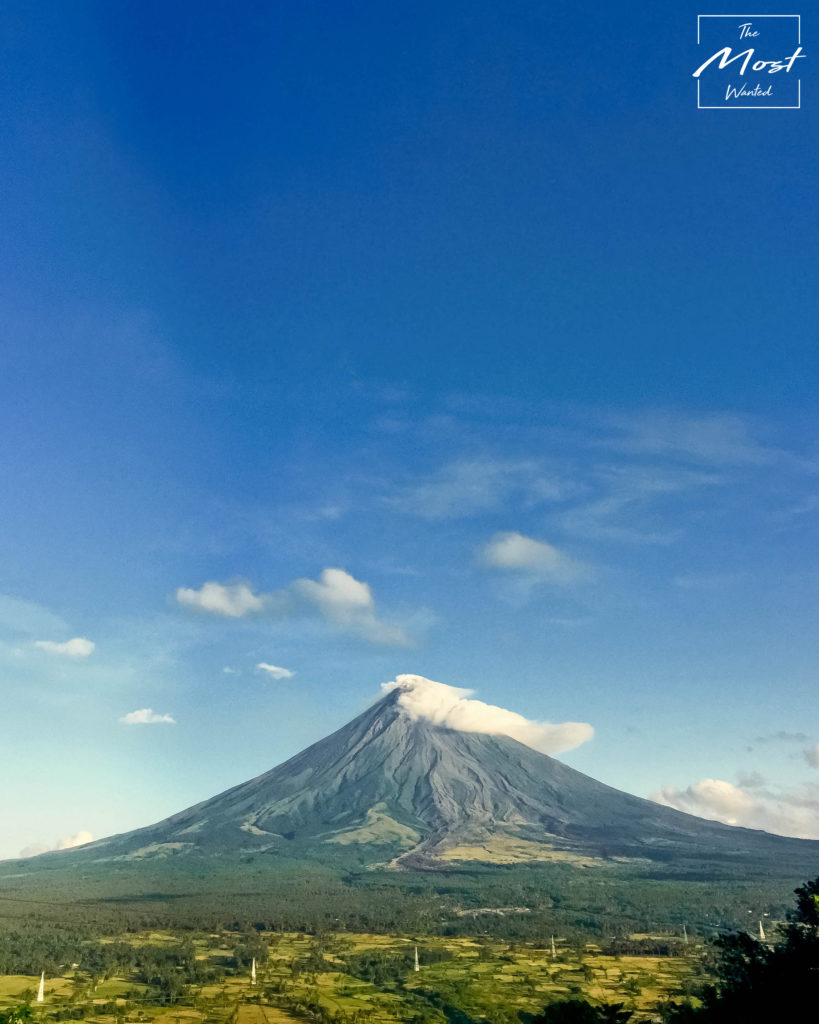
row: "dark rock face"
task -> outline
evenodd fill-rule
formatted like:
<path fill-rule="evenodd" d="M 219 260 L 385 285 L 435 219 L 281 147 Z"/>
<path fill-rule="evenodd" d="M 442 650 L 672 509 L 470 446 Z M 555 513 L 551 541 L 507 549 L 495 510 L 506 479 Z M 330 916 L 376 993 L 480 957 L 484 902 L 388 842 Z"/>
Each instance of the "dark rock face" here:
<path fill-rule="evenodd" d="M 333 849 L 333 844 L 372 847 L 372 860 L 419 866 L 441 859 L 523 860 L 574 858 L 645 858 L 664 861 L 691 858 L 819 861 L 819 842 L 790 839 L 707 821 L 610 788 L 506 736 L 455 731 L 409 715 L 400 705 L 394 690 L 349 724 L 268 772 L 152 826 L 88 845 L 83 852 L 96 857 L 142 857 L 174 851 L 213 854 L 266 849 Z"/>

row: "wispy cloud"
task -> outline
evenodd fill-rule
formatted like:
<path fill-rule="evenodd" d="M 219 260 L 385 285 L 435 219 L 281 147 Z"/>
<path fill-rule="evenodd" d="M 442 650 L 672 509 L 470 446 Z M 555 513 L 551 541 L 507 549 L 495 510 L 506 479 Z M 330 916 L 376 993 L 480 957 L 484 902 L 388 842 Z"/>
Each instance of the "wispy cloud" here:
<path fill-rule="evenodd" d="M 812 767 L 819 768 L 819 744 L 804 749 L 803 754 L 808 764 Z"/>
<path fill-rule="evenodd" d="M 809 738 L 804 732 L 794 731 L 779 730 L 779 731 L 759 736 L 756 737 L 754 742 L 758 744 L 779 743 L 805 743 Z"/>
<path fill-rule="evenodd" d="M 766 778 L 756 771 L 740 772 L 737 777 L 737 782 L 740 788 L 745 789 L 758 789 L 766 785 Z"/>
<path fill-rule="evenodd" d="M 265 662 L 261 662 L 256 665 L 257 669 L 277 680 L 292 678 L 296 674 L 288 669 Z"/>
<path fill-rule="evenodd" d="M 800 517 L 809 516 L 811 517 L 819 511 L 819 494 L 812 493 L 808 495 L 786 508 L 779 511 L 774 518 L 780 521 L 789 521 Z"/>
<path fill-rule="evenodd" d="M 559 521 L 565 531 L 587 539 L 633 543 L 669 544 L 680 536 L 680 524 L 677 518 L 671 527 L 661 505 L 673 496 L 678 496 L 721 482 L 719 477 L 712 473 L 681 468 L 635 466 L 631 465 L 610 465 L 594 470 L 594 486 L 599 496 L 589 501 L 576 503 L 561 514 Z"/>
<path fill-rule="evenodd" d="M 650 410 L 635 413 L 609 414 L 604 420 L 608 435 L 603 443 L 608 447 L 628 454 L 673 457 L 687 462 L 721 466 L 761 465 L 769 463 L 780 456 L 781 452 L 759 440 L 755 426 L 749 418 L 732 413 L 721 412 L 704 414 L 695 414 L 670 410 Z"/>
<path fill-rule="evenodd" d="M 744 572 L 691 572 L 682 574 L 673 578 L 672 583 L 677 587 L 684 590 L 691 590 L 714 591 L 735 585 L 747 578 L 748 574 Z"/>
<path fill-rule="evenodd" d="M 175 719 L 169 714 L 164 714 L 156 713 L 150 708 L 144 708 L 127 713 L 118 720 L 123 724 L 130 725 L 165 724 L 176 724 Z"/>
<path fill-rule="evenodd" d="M 432 522 L 473 518 L 496 520 L 514 512 L 524 533 L 548 529 L 551 543 L 560 532 L 598 544 L 671 545 L 710 519 L 736 513 L 736 495 L 755 493 L 764 499 L 757 511 L 768 519 L 784 493 L 785 477 L 808 476 L 813 494 L 817 467 L 791 447 L 779 445 L 769 424 L 732 411 L 695 412 L 658 408 L 628 412 L 576 407 L 514 408 L 492 418 L 491 428 L 480 413 L 460 403 L 457 416 L 449 416 L 440 430 L 429 433 L 432 416 L 423 417 L 415 427 L 419 451 L 450 449 L 471 453 L 444 460 L 433 471 L 410 473 L 402 480 L 395 472 L 382 503 L 397 512 Z M 730 583 L 713 577 L 699 582 L 680 573 L 677 585 L 706 588 Z M 771 473 L 783 474 L 783 488 L 768 492 Z"/>
<path fill-rule="evenodd" d="M 370 586 L 342 569 L 329 567 L 322 570 L 317 579 L 301 578 L 294 580 L 285 589 L 259 594 L 246 583 L 224 584 L 211 580 L 198 589 L 180 587 L 176 592 L 177 601 L 183 606 L 229 618 L 242 618 L 263 613 L 272 617 L 289 617 L 314 612 L 335 628 L 356 634 L 372 642 L 402 646 L 409 645 L 408 636 L 401 627 L 385 621 L 377 614 L 375 600 Z"/>
<path fill-rule="evenodd" d="M 69 629 L 63 619 L 43 606 L 34 602 L 23 600 L 10 595 L 0 594 L 0 632 L 24 636 L 60 633 L 64 634 Z"/>
<path fill-rule="evenodd" d="M 423 480 L 406 486 L 385 499 L 386 504 L 401 512 L 430 520 L 464 518 L 497 510 L 515 496 L 528 508 L 544 503 L 564 500 L 575 489 L 574 485 L 560 478 L 537 460 L 511 460 L 475 458 L 461 460 L 446 464 L 435 473 Z"/>
<path fill-rule="evenodd" d="M 591 575 L 589 567 L 545 541 L 535 539 L 516 532 L 499 532 L 494 535 L 481 550 L 481 560 L 488 568 L 521 573 L 539 580 L 564 584 L 576 582 Z"/>
<path fill-rule="evenodd" d="M 51 654 L 71 658 L 85 658 L 93 654 L 96 646 L 94 642 L 82 637 L 76 637 L 64 642 L 44 641 L 36 641 L 35 646 Z"/>

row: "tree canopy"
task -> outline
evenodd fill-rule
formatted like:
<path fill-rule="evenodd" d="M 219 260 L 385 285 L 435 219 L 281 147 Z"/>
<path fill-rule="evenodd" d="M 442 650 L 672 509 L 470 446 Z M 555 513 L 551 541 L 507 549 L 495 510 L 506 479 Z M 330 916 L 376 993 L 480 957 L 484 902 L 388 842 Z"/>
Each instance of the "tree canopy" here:
<path fill-rule="evenodd" d="M 788 1020 L 813 1019 L 802 1016 L 810 1007 L 814 1016 L 819 1012 L 819 877 L 796 889 L 796 906 L 776 943 L 767 943 L 753 938 L 746 933 L 738 932 L 718 938 L 718 982 L 704 991 L 702 1008 L 679 1007 L 670 1018 L 673 1024 L 760 1024 L 781 1018 L 786 1013 Z"/>

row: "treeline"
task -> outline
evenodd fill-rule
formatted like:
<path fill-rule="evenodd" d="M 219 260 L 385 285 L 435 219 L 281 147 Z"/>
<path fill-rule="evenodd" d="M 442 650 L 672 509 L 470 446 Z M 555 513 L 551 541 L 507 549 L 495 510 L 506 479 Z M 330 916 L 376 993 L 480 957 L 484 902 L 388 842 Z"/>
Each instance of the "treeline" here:
<path fill-rule="evenodd" d="M 498 939 L 537 941 L 554 932 L 565 937 L 611 937 L 634 932 L 663 932 L 679 936 L 685 923 L 690 934 L 706 935 L 740 925 L 747 917 L 748 906 L 777 919 L 783 917 L 794 881 L 715 879 L 657 867 L 641 869 L 626 865 L 578 870 L 570 865 L 454 865 L 444 870 L 397 872 L 368 870 L 341 862 L 333 867 L 306 860 L 298 864 L 258 854 L 234 863 L 178 859 L 139 868 L 100 866 L 68 879 L 51 870 L 15 883 L 19 893 L 0 895 L 0 926 L 14 927 L 14 920 L 31 921 L 36 913 L 49 926 L 70 923 L 108 935 L 148 929 L 214 931 L 226 928 L 315 933 L 325 930 L 458 936 L 486 934 Z M 40 894 L 46 890 L 56 895 L 47 907 Z M 37 901 L 26 897 L 39 881 Z"/>
<path fill-rule="evenodd" d="M 815 1021 L 819 1013 L 819 877 L 796 889 L 796 906 L 789 916 L 790 920 L 773 943 L 758 941 L 743 931 L 720 937 L 716 943 L 718 956 L 716 984 L 708 985 L 700 994 L 701 1007 L 681 1006 L 666 1018 L 674 1024 L 766 1024 L 772 1021 Z"/>
<path fill-rule="evenodd" d="M 382 951 L 377 949 L 343 957 L 343 962 L 346 972 L 359 979 L 370 983 L 380 988 L 392 984 L 402 984 L 407 974 L 414 969 L 415 953 L 414 948 L 397 953 Z M 453 955 L 449 950 L 418 947 L 418 960 L 426 966 L 433 964 L 453 960 Z"/>
<path fill-rule="evenodd" d="M 220 966 L 197 958 L 193 942 L 189 936 L 179 936 L 171 943 L 132 943 L 125 940 L 103 941 L 68 927 L 49 930 L 28 928 L 8 931 L 0 935 L 0 973 L 38 976 L 42 970 L 49 976 L 56 976 L 72 969 L 86 980 L 91 989 L 105 979 L 116 976 L 127 977 L 151 988 L 153 1001 L 164 1004 L 174 1004 L 184 997 L 190 985 L 202 985 L 217 981 L 227 973 L 244 972 L 254 959 L 261 966 L 268 960 L 268 944 L 254 931 L 238 935 L 232 954 Z"/>
<path fill-rule="evenodd" d="M 684 941 L 674 938 L 655 938 L 633 939 L 626 937 L 616 937 L 602 943 L 600 951 L 606 955 L 615 956 L 677 957 L 685 955 L 688 948 Z"/>
<path fill-rule="evenodd" d="M 96 936 L 93 929 L 72 922 L 62 923 L 35 919 L 0 931 L 0 974 L 18 974 L 39 975 L 43 970 L 51 976 L 76 961 L 80 951 L 92 944 Z"/>
<path fill-rule="evenodd" d="M 249 922 L 258 930 L 315 933 L 324 931 L 417 934 L 462 937 L 484 934 L 500 939 L 532 942 L 554 933 L 566 938 L 613 937 L 634 932 L 667 932 L 670 938 L 681 936 L 684 923 L 691 935 L 708 935 L 738 926 L 746 917 L 749 905 L 776 919 L 784 914 L 784 901 L 772 898 L 772 891 L 750 885 L 720 888 L 702 883 L 667 883 L 599 877 L 589 870 L 581 879 L 530 876 L 523 882 L 510 875 L 452 880 L 446 873 L 418 879 L 408 875 L 395 879 L 370 872 L 371 877 L 350 879 L 344 886 L 311 889 L 305 885 L 300 896 L 280 892 L 273 884 L 265 893 L 237 896 L 226 890 L 173 905 L 164 921 L 158 920 L 151 927 L 190 927 L 199 931 L 242 927 Z"/>

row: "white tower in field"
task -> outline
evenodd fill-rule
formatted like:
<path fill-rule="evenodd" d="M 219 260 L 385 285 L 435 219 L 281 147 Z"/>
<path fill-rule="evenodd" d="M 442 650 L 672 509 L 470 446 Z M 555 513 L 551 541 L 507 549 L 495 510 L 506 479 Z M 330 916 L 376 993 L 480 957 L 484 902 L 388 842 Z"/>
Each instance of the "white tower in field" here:
<path fill-rule="evenodd" d="M 414 952 L 414 971 L 417 972 L 420 970 L 419 958 L 418 953 L 418 949 L 416 945 Z"/>
<path fill-rule="evenodd" d="M 554 938 L 552 934 L 551 939 L 551 954 L 553 959 L 556 959 L 557 956 Z"/>
<path fill-rule="evenodd" d="M 44 972 L 42 972 L 37 995 L 37 1002 L 41 1004 L 44 1000 Z"/>
<path fill-rule="evenodd" d="M 688 944 L 688 938 L 687 929 L 685 923 L 683 925 L 683 939 L 685 944 Z"/>
<path fill-rule="evenodd" d="M 759 939 L 762 941 L 766 941 L 766 937 L 761 919 L 759 922 Z"/>
<path fill-rule="evenodd" d="M 255 957 L 252 959 L 251 972 L 251 985 L 256 985 L 256 962 Z"/>

